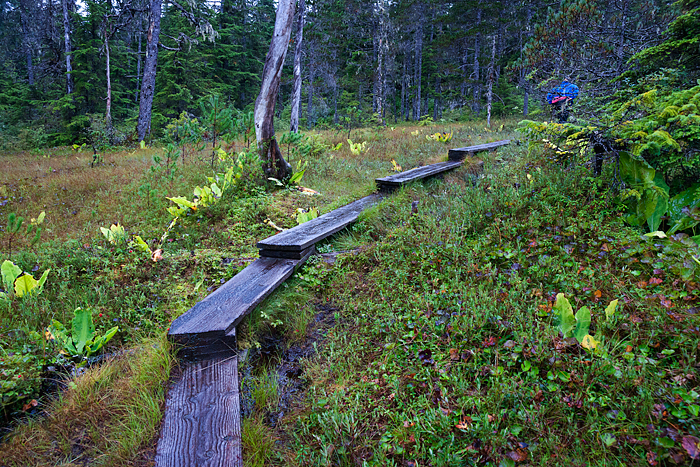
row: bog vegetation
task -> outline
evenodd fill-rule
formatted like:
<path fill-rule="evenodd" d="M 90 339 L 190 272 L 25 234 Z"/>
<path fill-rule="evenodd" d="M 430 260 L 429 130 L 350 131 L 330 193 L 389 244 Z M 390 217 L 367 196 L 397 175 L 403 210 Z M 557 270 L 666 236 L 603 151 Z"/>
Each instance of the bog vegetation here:
<path fill-rule="evenodd" d="M 316 246 L 319 252 L 250 316 L 238 331 L 238 345 L 249 357 L 242 369 L 244 458 L 247 465 L 496 465 L 693 465 L 700 456 L 700 73 L 698 1 L 684 0 L 674 5 L 580 0 L 546 13 L 530 2 L 438 5 L 429 2 L 358 4 L 352 21 L 343 22 L 327 1 L 312 4 L 308 13 L 307 58 L 324 48 L 328 60 L 308 66 L 307 113 L 300 132 L 287 131 L 287 106 L 278 120 L 279 146 L 294 172 L 286 180 L 265 176 L 256 146 L 251 102 L 262 41 L 274 11 L 271 3 L 245 4 L 238 22 L 239 11 L 225 1 L 215 13 L 196 3 L 165 7 L 162 36 L 180 43 L 167 45 L 151 122 L 151 138 L 131 137 L 139 106 L 129 103 L 140 83 L 125 72 L 115 79 L 113 120 L 104 120 L 97 75 L 96 51 L 112 55 L 113 67 L 136 65 L 126 59 L 142 38 L 141 10 L 130 4 L 86 3 L 84 12 L 63 0 L 65 22 L 76 47 L 40 49 L 52 36 L 29 22 L 43 8 L 26 1 L 2 7 L 1 35 L 23 37 L 22 46 L 1 50 L 11 72 L 0 77 L 0 132 L 7 150 L 0 155 L 0 402 L 4 438 L 0 448 L 3 465 L 152 465 L 168 379 L 178 373 L 176 353 L 166 338 L 169 323 L 257 258 L 256 242 L 375 191 L 374 178 L 445 159 L 447 149 L 506 139 L 514 142 L 440 178 L 402 188 L 363 213 L 357 223 Z M 527 100 L 568 74 L 583 90 L 568 122 L 556 123 L 545 105 Z M 365 48 L 329 41 L 324 32 L 340 25 Z M 200 44 L 191 39 L 195 28 L 217 42 Z M 66 79 L 51 52 L 74 68 Z M 374 33 L 361 28 L 363 13 L 375 23 Z M 478 62 L 487 49 L 491 61 L 486 74 Z M 389 54 L 384 46 L 388 37 L 402 46 Z M 476 29 L 457 33 L 472 14 Z M 537 111 L 522 117 L 523 103 Z M 497 6 L 509 12 L 498 23 Z M 419 83 L 432 85 L 427 99 Z M 571 48 L 558 56 L 553 47 Z"/>

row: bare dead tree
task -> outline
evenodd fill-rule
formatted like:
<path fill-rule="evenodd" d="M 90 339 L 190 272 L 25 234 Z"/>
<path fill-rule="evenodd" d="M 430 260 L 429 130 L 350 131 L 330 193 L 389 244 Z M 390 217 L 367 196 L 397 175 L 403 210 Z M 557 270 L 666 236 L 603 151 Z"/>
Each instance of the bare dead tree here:
<path fill-rule="evenodd" d="M 266 161 L 266 172 L 268 176 L 284 180 L 291 172 L 291 166 L 284 160 L 275 136 L 274 125 L 274 112 L 280 85 L 282 70 L 287 52 L 294 16 L 294 0 L 279 0 L 273 36 L 263 69 L 261 90 L 255 104 L 254 116 L 257 145 L 262 160 Z"/>

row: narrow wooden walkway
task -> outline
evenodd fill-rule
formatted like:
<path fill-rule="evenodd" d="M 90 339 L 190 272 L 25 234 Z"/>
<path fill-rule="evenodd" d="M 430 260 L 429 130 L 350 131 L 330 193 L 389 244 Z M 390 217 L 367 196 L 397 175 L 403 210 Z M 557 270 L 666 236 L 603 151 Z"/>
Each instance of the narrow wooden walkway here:
<path fill-rule="evenodd" d="M 463 161 L 447 161 L 416 168 L 393 175 L 381 178 L 377 178 L 376 182 L 380 191 L 389 191 L 411 182 L 427 178 L 456 168 L 462 165 Z"/>
<path fill-rule="evenodd" d="M 359 215 L 366 207 L 377 202 L 379 198 L 378 195 L 370 195 L 354 202 L 273 236 L 257 243 L 261 256 L 273 256 L 283 254 L 279 252 L 302 252 L 320 241 L 341 230 L 358 219 Z"/>
<path fill-rule="evenodd" d="M 242 466 L 239 395 L 236 349 L 236 325 L 269 295 L 315 252 L 315 244 L 356 221 L 362 211 L 379 200 L 381 195 L 373 194 L 259 242 L 260 257 L 222 286 L 173 322 L 169 331 L 169 338 L 182 346 L 178 355 L 184 359 L 182 376 L 170 386 L 166 403 L 165 416 L 155 460 L 156 467 L 187 467 Z M 450 161 L 417 168 L 376 180 L 380 190 L 390 190 L 406 183 L 436 175 L 460 166 L 465 155 L 493 149 L 509 143 L 502 141 L 488 144 L 450 150 Z"/>
<path fill-rule="evenodd" d="M 304 255 L 298 259 L 271 258 L 265 257 L 256 260 L 210 295 L 175 320 L 170 326 L 169 337 L 175 342 L 183 345 L 180 355 L 186 358 L 207 358 L 219 355 L 231 355 L 235 350 L 235 328 L 240 321 L 294 272 L 311 255 L 313 248 L 307 248 Z"/>
<path fill-rule="evenodd" d="M 237 360 L 234 354 L 234 358 L 207 360 L 185 363 L 181 377 L 169 389 L 166 401 L 165 416 L 155 459 L 155 465 L 165 467 L 243 467 L 241 442 L 238 369 Z"/>
<path fill-rule="evenodd" d="M 493 142 L 461 148 L 450 149 L 448 152 L 448 159 L 451 161 L 463 160 L 468 156 L 472 156 L 483 151 L 493 151 L 500 147 L 510 144 L 510 140 L 502 140 Z"/>

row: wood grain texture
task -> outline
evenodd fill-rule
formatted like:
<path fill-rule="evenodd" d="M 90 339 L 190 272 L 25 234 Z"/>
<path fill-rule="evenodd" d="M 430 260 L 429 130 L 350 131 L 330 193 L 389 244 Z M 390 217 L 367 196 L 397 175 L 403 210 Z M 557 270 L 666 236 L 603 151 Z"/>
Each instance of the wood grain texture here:
<path fill-rule="evenodd" d="M 364 209 L 378 200 L 379 195 L 371 195 L 361 199 L 297 226 L 258 242 L 257 246 L 262 250 L 304 250 L 327 237 L 337 232 L 356 220 Z"/>
<path fill-rule="evenodd" d="M 503 140 L 499 141 L 477 145 L 461 148 L 450 149 L 448 152 L 448 159 L 451 161 L 463 160 L 466 156 L 475 154 L 479 152 L 497 149 L 499 147 L 504 146 L 510 144 L 510 140 Z"/>
<path fill-rule="evenodd" d="M 173 322 L 169 331 L 169 337 L 177 342 L 187 345 L 191 339 L 195 337 L 198 341 L 222 339 L 233 331 L 235 327 L 243 318 L 248 313 L 292 274 L 309 256 L 298 259 L 260 258 L 252 263 L 226 283 Z"/>
<path fill-rule="evenodd" d="M 387 187 L 388 188 L 396 187 L 418 180 L 433 176 L 458 167 L 463 163 L 460 161 L 447 161 L 416 168 L 393 175 L 375 179 L 380 189 Z"/>
<path fill-rule="evenodd" d="M 241 428 L 237 359 L 235 354 L 230 358 L 209 360 L 185 364 L 181 377 L 170 386 L 166 402 L 165 414 L 155 460 L 156 467 L 242 467 Z"/>

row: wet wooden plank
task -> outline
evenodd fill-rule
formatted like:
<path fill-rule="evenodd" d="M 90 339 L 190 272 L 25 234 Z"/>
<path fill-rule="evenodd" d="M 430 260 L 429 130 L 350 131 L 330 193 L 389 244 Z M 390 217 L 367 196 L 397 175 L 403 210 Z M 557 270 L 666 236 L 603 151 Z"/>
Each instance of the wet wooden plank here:
<path fill-rule="evenodd" d="M 484 151 L 488 151 L 497 149 L 499 147 L 504 146 L 510 144 L 510 140 L 502 140 L 493 142 L 461 148 L 450 149 L 448 152 L 448 160 L 453 161 L 463 160 L 466 156 L 473 155 L 479 152 Z"/>
<path fill-rule="evenodd" d="M 241 440 L 241 418 L 239 398 L 238 363 L 234 353 L 232 357 L 185 363 L 181 377 L 169 389 L 166 401 L 165 414 L 155 460 L 156 467 L 243 467 Z"/>
<path fill-rule="evenodd" d="M 214 353 L 218 353 L 221 341 L 226 345 L 235 335 L 235 326 L 256 306 L 278 287 L 283 282 L 293 274 L 294 270 L 307 260 L 313 249 L 309 249 L 304 257 L 297 259 L 271 258 L 267 257 L 259 258 L 203 300 L 199 302 L 172 323 L 168 334 L 171 339 L 185 346 L 184 352 L 191 354 L 207 354 L 207 348 L 212 348 Z"/>
<path fill-rule="evenodd" d="M 356 221 L 362 211 L 379 199 L 379 195 L 371 195 L 361 199 L 304 223 L 261 241 L 257 245 L 263 255 L 262 250 L 280 250 L 299 251 L 304 250 Z"/>
<path fill-rule="evenodd" d="M 311 246 L 305 250 L 283 250 L 263 249 L 259 250 L 260 257 L 286 258 L 287 259 L 299 259 L 305 256 L 316 253 L 315 247 Z"/>
<path fill-rule="evenodd" d="M 460 161 L 447 161 L 416 168 L 393 175 L 375 179 L 380 189 L 391 188 L 398 187 L 407 183 L 433 176 L 458 167 L 463 163 Z"/>

